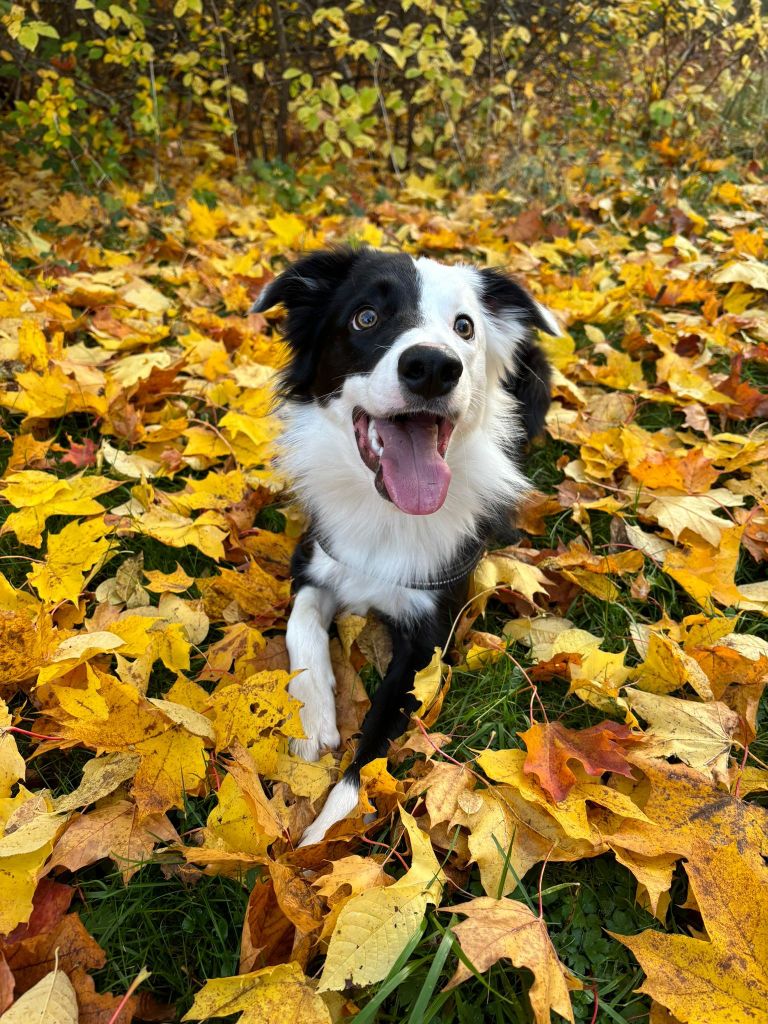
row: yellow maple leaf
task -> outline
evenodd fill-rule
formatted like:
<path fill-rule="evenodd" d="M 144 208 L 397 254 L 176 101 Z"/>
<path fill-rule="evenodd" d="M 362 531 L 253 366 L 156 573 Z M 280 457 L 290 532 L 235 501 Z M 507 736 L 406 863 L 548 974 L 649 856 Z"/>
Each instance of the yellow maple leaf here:
<path fill-rule="evenodd" d="M 37 419 L 59 419 L 77 412 L 89 413 L 99 417 L 105 416 L 108 408 L 107 399 L 94 387 L 89 388 L 65 374 L 61 367 L 55 365 L 51 370 L 41 374 L 31 371 L 16 374 L 17 391 L 0 391 L 0 406 L 26 414 L 25 422 Z"/>
<path fill-rule="evenodd" d="M 714 601 L 724 605 L 738 605 L 742 597 L 734 581 L 743 527 L 732 527 L 723 533 L 722 539 L 717 547 L 701 542 L 688 544 L 683 552 L 676 548 L 667 552 L 662 569 L 674 579 L 705 609 L 712 609 Z"/>
<path fill-rule="evenodd" d="M 303 246 L 308 232 L 308 228 L 305 219 L 293 213 L 279 213 L 265 222 L 274 236 L 274 240 L 279 249 L 287 248 L 291 249 L 300 244 Z"/>
<path fill-rule="evenodd" d="M 29 582 L 37 591 L 41 599 L 47 602 L 71 601 L 76 604 L 85 586 L 87 574 L 97 571 L 110 556 L 110 541 L 106 538 L 112 529 L 101 517 L 87 521 L 71 523 L 56 534 L 49 534 L 47 541 L 47 554 L 45 563 L 34 567 L 27 575 Z"/>
<path fill-rule="evenodd" d="M 44 864 L 52 850 L 55 838 L 66 822 L 66 816 L 51 814 L 44 805 L 40 811 L 0 837 L 0 935 L 9 933 L 19 924 L 28 920 L 33 908 L 32 898 Z M 24 795 L 21 801 L 22 805 L 28 798 L 33 805 L 35 800 Z"/>
<path fill-rule="evenodd" d="M 745 860 L 737 842 L 708 845 L 707 852 L 686 863 L 686 872 L 706 929 L 706 939 L 647 931 L 633 937 L 613 935 L 632 951 L 647 975 L 640 991 L 651 995 L 680 1019 L 692 1024 L 753 1024 L 768 1019 L 768 870 Z M 733 927 L 735 913 L 740 926 Z"/>
<path fill-rule="evenodd" d="M 88 715 L 84 706 L 76 719 L 61 708 L 52 708 L 49 713 L 60 723 L 59 730 L 63 737 L 78 741 L 98 752 L 124 752 L 138 755 L 141 759 L 133 784 L 133 794 L 142 816 L 163 813 L 170 808 L 182 806 L 185 794 L 195 795 L 202 791 L 205 781 L 205 739 L 187 729 L 188 718 L 179 713 L 172 715 L 169 708 L 155 705 L 144 697 L 133 687 L 101 673 L 99 698 L 106 702 L 108 713 L 106 718 Z"/>
<path fill-rule="evenodd" d="M 188 590 L 195 582 L 194 577 L 190 577 L 178 563 L 173 573 L 167 574 L 159 570 L 149 571 L 144 570 L 144 575 L 148 581 L 146 589 L 156 594 L 171 593 L 182 593 Z"/>
<path fill-rule="evenodd" d="M 244 853 L 251 857 L 264 857 L 273 838 L 262 832 L 249 804 L 233 775 L 226 775 L 217 792 L 217 803 L 208 816 L 204 836 L 206 845 L 214 847 L 223 846 L 227 851 Z"/>
<path fill-rule="evenodd" d="M 210 699 L 210 716 L 215 730 L 217 750 L 228 749 L 236 740 L 249 747 L 256 745 L 260 770 L 269 773 L 276 771 L 278 764 L 278 751 L 276 740 L 278 736 L 300 738 L 304 735 L 299 714 L 299 702 L 290 696 L 287 688 L 291 677 L 286 671 L 258 672 L 241 682 L 233 682 L 216 691 Z"/>
<path fill-rule="evenodd" d="M 93 499 L 118 487 L 120 482 L 96 476 L 80 476 L 67 479 L 59 479 L 49 473 L 33 470 L 10 473 L 0 484 L 3 488 L 3 497 L 21 512 L 11 513 L 3 525 L 2 532 L 15 532 L 20 542 L 33 546 L 39 546 L 42 542 L 42 531 L 49 516 L 56 515 L 86 516 L 103 514 L 105 508 Z"/>
<path fill-rule="evenodd" d="M 719 545 L 724 534 L 732 529 L 732 523 L 727 519 L 714 514 L 728 507 L 736 507 L 743 504 L 743 497 L 719 487 L 706 494 L 687 495 L 671 490 L 643 491 L 640 496 L 641 507 L 640 514 L 642 518 L 654 520 L 669 531 L 675 540 L 679 540 L 684 531 L 701 539 L 713 546 Z"/>
<path fill-rule="evenodd" d="M 178 548 L 190 545 L 196 547 L 205 554 L 217 561 L 225 557 L 223 542 L 226 536 L 222 519 L 212 512 L 206 512 L 195 520 L 189 518 L 159 507 L 153 507 L 134 521 L 135 529 L 165 544 Z"/>
<path fill-rule="evenodd" d="M 619 791 L 597 783 L 585 776 L 588 781 L 578 781 L 561 801 L 555 803 L 535 780 L 523 770 L 527 752 L 517 749 L 486 750 L 477 758 L 477 764 L 493 780 L 511 786 L 518 791 L 523 798 L 545 810 L 554 818 L 566 834 L 575 839 L 596 841 L 589 817 L 587 804 L 591 803 L 607 808 L 617 814 L 634 820 L 645 821 L 647 817 L 636 803 Z"/>
<path fill-rule="evenodd" d="M 239 1024 L 262 1024 L 268 1020 L 271 1024 L 331 1024 L 332 1018 L 329 1009 L 295 961 L 263 968 L 257 971 L 228 978 L 209 979 L 196 997 L 191 1008 L 182 1021 L 206 1020 L 240 1013 Z"/>
<path fill-rule="evenodd" d="M 474 970 L 483 973 L 501 958 L 509 959 L 516 967 L 527 967 L 535 977 L 528 994 L 536 1024 L 550 1024 L 552 1010 L 573 1024 L 574 1019 L 569 990 L 583 987 L 561 963 L 549 937 L 545 922 L 528 907 L 518 901 L 484 896 L 447 909 L 462 914 L 466 919 L 452 928 Z M 474 972 L 461 961 L 446 988 L 452 988 L 473 976 Z"/>
<path fill-rule="evenodd" d="M 504 585 L 523 596 L 533 604 L 536 593 L 546 593 L 547 578 L 538 566 L 529 564 L 515 557 L 515 552 L 513 548 L 508 550 L 496 551 L 484 557 L 476 568 L 472 582 L 473 606 L 482 612 L 495 589 Z"/>
<path fill-rule="evenodd" d="M 6 731 L 12 722 L 12 717 L 4 700 L 0 697 L 0 798 L 10 797 L 11 790 L 15 783 L 24 777 L 26 769 L 24 760 L 19 752 L 14 736 Z"/>
<path fill-rule="evenodd" d="M 413 817 L 401 808 L 400 815 L 411 842 L 412 862 L 407 872 L 391 886 L 369 890 L 351 899 L 342 909 L 330 941 L 318 991 L 343 991 L 351 985 L 369 985 L 384 978 L 421 923 L 429 903 L 439 904 L 445 877 L 426 834 L 419 829 Z"/>

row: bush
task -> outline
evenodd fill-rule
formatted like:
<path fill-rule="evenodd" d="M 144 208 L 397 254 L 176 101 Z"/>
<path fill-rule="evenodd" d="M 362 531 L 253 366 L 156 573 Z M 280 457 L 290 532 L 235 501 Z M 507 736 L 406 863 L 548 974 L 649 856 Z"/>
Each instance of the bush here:
<path fill-rule="evenodd" d="M 317 154 L 326 163 L 343 158 L 380 160 L 398 174 L 407 168 L 468 170 L 482 163 L 489 145 L 525 146 L 543 135 L 555 140 L 583 127 L 607 141 L 708 131 L 715 140 L 723 130 L 722 109 L 734 108 L 742 146 L 758 145 L 764 124 L 744 123 L 738 97 L 749 95 L 764 74 L 768 19 L 761 16 L 759 0 L 499 0 L 465 0 L 443 4 L 430 0 L 345 0 L 338 6 L 320 6 L 313 0 L 120 0 L 34 0 L 24 5 L 0 0 L 0 126 L 15 153 L 42 152 L 49 167 L 71 167 L 91 180 L 122 174 L 132 157 L 149 153 L 156 161 L 174 157 L 192 135 L 212 158 L 283 160 Z"/>

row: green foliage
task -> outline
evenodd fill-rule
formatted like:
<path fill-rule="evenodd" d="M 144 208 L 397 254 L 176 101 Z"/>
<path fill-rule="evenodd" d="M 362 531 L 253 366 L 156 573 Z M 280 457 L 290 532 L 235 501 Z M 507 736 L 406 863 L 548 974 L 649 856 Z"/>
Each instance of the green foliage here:
<path fill-rule="evenodd" d="M 757 0 L 629 0 L 561 0 L 539 5 L 517 0 L 501 5 L 485 0 L 466 0 L 450 5 L 430 0 L 346 0 L 337 6 L 281 0 L 260 4 L 238 0 L 121 1 L 0 0 L 0 127 L 17 151 L 40 154 L 53 170 L 67 169 L 92 184 L 124 175 L 132 157 L 150 152 L 157 162 L 187 152 L 193 137 L 197 155 L 214 162 L 314 156 L 331 165 L 339 159 L 373 161 L 397 174 L 414 167 L 451 179 L 457 166 L 464 177 L 485 164 L 489 145 L 505 139 L 515 151 L 541 140 L 550 144 L 575 129 L 586 128 L 611 141 L 682 138 L 692 130 L 736 134 L 740 148 L 760 147 L 765 98 L 766 19 Z"/>

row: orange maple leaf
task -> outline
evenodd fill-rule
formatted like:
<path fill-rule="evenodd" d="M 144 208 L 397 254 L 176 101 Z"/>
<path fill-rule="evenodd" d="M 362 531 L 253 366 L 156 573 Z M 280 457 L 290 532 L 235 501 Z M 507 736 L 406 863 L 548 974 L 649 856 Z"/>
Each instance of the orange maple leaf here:
<path fill-rule="evenodd" d="M 578 780 L 568 764 L 569 760 L 578 760 L 589 775 L 600 775 L 608 770 L 631 778 L 631 767 L 622 748 L 642 742 L 642 737 L 625 726 L 609 720 L 583 730 L 570 730 L 559 723 L 535 724 L 525 732 L 519 734 L 525 743 L 528 751 L 523 770 L 535 776 L 541 786 L 556 803 L 562 801 Z"/>

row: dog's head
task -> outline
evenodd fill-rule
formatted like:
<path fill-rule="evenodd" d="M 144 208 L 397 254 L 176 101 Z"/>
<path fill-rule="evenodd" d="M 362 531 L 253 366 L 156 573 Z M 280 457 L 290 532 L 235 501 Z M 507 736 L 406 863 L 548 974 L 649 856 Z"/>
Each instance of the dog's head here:
<path fill-rule="evenodd" d="M 354 444 L 380 495 L 408 514 L 425 515 L 437 511 L 445 500 L 451 478 L 448 451 L 454 432 L 468 432 L 482 424 L 490 389 L 502 386 L 518 400 L 525 430 L 529 437 L 541 430 L 549 403 L 549 371 L 546 359 L 533 340 L 534 327 L 555 335 L 559 332 L 552 315 L 515 282 L 500 271 L 443 265 L 435 261 L 369 249 L 339 248 L 303 256 L 265 288 L 252 310 L 259 313 L 281 303 L 288 312 L 284 330 L 292 355 L 282 378 L 281 393 L 289 402 L 333 406 L 347 420 L 350 444 Z"/>

